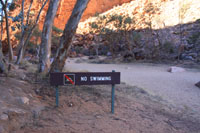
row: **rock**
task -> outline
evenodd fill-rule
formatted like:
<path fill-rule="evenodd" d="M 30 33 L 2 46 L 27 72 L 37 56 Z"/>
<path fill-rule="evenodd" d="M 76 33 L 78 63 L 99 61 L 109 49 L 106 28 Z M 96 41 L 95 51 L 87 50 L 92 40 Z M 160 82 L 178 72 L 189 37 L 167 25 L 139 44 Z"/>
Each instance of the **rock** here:
<path fill-rule="evenodd" d="M 89 60 L 94 59 L 95 59 L 95 56 L 89 56 L 88 59 L 91 59 Z"/>
<path fill-rule="evenodd" d="M 193 57 L 188 55 L 189 56 L 185 56 L 184 59 L 185 60 L 194 60 L 194 58 Z"/>
<path fill-rule="evenodd" d="M 199 89 L 200 87 L 200 80 L 199 82 L 194 85 L 197 86 Z"/>
<path fill-rule="evenodd" d="M 41 112 L 46 108 L 42 105 L 37 104 L 32 111 L 33 116 L 34 118 L 38 118 L 41 113 Z"/>
<path fill-rule="evenodd" d="M 73 58 L 75 58 L 77 55 L 78 54 L 74 51 L 70 53 L 70 57 Z"/>
<path fill-rule="evenodd" d="M 24 110 L 17 108 L 12 108 L 8 109 L 5 113 L 9 115 L 7 116 L 15 114 L 21 115 L 19 114 L 25 114 L 26 113 L 25 110 Z"/>
<path fill-rule="evenodd" d="M 135 55 L 132 53 L 128 51 L 126 53 L 125 52 L 123 56 L 124 60 L 124 61 L 128 61 L 129 62 L 135 59 Z"/>
<path fill-rule="evenodd" d="M 112 53 L 111 52 L 107 52 L 107 56 L 112 56 Z"/>
<path fill-rule="evenodd" d="M 8 119 L 8 115 L 7 114 L 3 114 L 0 116 L 0 120 L 2 120 L 7 121 Z"/>
<path fill-rule="evenodd" d="M 193 56 L 191 57 L 195 58 L 199 55 L 196 53 L 189 53 L 189 56 Z"/>
<path fill-rule="evenodd" d="M 184 72 L 185 70 L 186 69 L 179 67 L 173 66 L 169 68 L 168 71 L 169 72 L 173 73 L 180 72 Z"/>
<path fill-rule="evenodd" d="M 19 100 L 20 103 L 29 105 L 29 99 L 26 97 L 20 97 Z"/>
<path fill-rule="evenodd" d="M 69 102 L 68 105 L 68 107 L 73 107 L 74 106 L 73 102 Z"/>

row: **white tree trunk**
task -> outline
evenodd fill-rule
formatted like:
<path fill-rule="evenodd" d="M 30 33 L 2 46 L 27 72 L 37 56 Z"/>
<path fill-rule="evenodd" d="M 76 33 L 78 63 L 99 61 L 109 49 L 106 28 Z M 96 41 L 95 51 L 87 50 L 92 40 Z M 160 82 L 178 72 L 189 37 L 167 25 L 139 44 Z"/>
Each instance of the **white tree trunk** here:
<path fill-rule="evenodd" d="M 21 44 L 19 45 L 21 45 L 19 50 L 18 53 L 16 64 L 19 64 L 23 58 L 27 45 L 31 37 L 33 32 L 37 25 L 39 20 L 39 18 L 44 7 L 48 1 L 49 0 L 45 0 L 45 1 L 40 9 L 40 10 L 37 16 L 35 23 L 32 28 L 28 31 L 28 34 L 25 41 L 24 40 L 23 38 L 22 38 L 23 40 Z M 29 17 L 29 12 L 27 17 L 28 19 Z M 23 37 L 25 36 L 21 36 Z M 32 6 L 32 3 L 31 4 Z M 29 11 L 30 13 L 30 10 Z"/>
<path fill-rule="evenodd" d="M 3 0 L 0 0 L 2 7 L 2 8 L 4 12 L 6 23 L 7 38 L 8 45 L 9 49 L 9 61 L 12 61 L 13 59 L 13 51 L 12 46 L 10 42 L 10 38 L 9 25 L 8 19 L 7 8 L 8 0 L 5 1 L 5 4 Z"/>
<path fill-rule="evenodd" d="M 3 55 L 2 48 L 2 44 L 0 40 L 0 73 L 6 73 L 6 75 L 8 71 L 7 68 L 6 63 Z"/>
<path fill-rule="evenodd" d="M 52 28 L 54 20 L 59 4 L 60 0 L 51 0 L 49 4 L 49 5 L 45 20 L 42 33 L 41 46 L 40 44 L 39 66 L 39 72 L 46 73 L 49 71 L 50 65 L 51 46 L 51 38 Z"/>
<path fill-rule="evenodd" d="M 70 48 L 72 39 L 75 33 L 79 22 L 81 18 L 83 13 L 86 8 L 89 1 L 90 0 L 77 0 L 77 1 L 74 8 L 72 13 L 66 25 L 62 36 L 60 40 L 59 47 L 57 51 L 57 53 L 56 57 L 53 62 L 52 65 L 50 72 L 55 72 L 62 71 L 63 68 L 65 64 L 65 60 L 66 61 L 69 48 Z"/>

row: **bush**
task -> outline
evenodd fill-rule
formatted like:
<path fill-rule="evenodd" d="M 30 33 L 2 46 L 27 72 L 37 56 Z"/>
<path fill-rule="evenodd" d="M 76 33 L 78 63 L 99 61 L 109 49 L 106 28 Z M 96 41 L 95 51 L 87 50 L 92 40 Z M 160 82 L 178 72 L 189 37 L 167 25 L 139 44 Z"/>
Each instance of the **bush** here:
<path fill-rule="evenodd" d="M 16 5 L 13 1 L 9 6 L 9 11 L 14 11 L 16 9 Z"/>
<path fill-rule="evenodd" d="M 63 30 L 60 29 L 54 26 L 52 26 L 52 30 L 57 33 L 63 33 Z"/>
<path fill-rule="evenodd" d="M 196 32 L 192 34 L 187 41 L 189 44 L 196 44 L 196 43 L 200 38 L 200 32 Z"/>
<path fill-rule="evenodd" d="M 175 49 L 174 51 L 175 48 L 173 43 L 168 41 L 167 41 L 163 44 L 162 49 L 163 51 L 169 53 L 170 54 L 175 53 Z"/>

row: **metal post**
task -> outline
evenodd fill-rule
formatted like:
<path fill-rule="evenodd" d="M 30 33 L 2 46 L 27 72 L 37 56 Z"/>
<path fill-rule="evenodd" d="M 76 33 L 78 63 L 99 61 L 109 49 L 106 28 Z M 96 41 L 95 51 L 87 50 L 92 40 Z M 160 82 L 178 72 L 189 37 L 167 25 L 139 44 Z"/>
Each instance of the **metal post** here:
<path fill-rule="evenodd" d="M 115 86 L 116 85 L 112 84 L 112 88 L 111 97 L 111 113 L 114 114 L 114 110 L 115 96 Z M 115 70 L 112 70 L 112 72 L 115 72 Z"/>
<path fill-rule="evenodd" d="M 59 93 L 58 86 L 56 86 L 56 107 L 60 106 L 59 105 Z"/>

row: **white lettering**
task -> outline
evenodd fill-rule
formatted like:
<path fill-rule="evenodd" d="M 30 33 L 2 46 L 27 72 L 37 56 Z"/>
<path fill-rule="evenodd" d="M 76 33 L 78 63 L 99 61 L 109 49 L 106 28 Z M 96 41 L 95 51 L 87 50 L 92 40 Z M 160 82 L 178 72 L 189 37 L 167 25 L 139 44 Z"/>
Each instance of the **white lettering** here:
<path fill-rule="evenodd" d="M 90 77 L 90 81 L 111 81 L 111 76 L 105 77 L 100 76 L 98 77 Z"/>
<path fill-rule="evenodd" d="M 81 77 L 81 81 L 87 81 L 87 77 L 85 76 L 86 77 Z"/>

